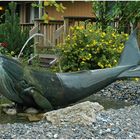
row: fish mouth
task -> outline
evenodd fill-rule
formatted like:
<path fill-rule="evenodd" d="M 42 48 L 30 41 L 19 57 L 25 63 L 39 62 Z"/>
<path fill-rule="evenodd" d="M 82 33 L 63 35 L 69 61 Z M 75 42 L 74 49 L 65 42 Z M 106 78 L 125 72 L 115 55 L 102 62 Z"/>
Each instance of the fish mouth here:
<path fill-rule="evenodd" d="M 22 74 L 23 76 L 23 68 L 20 62 L 15 59 L 12 58 L 7 56 L 1 55 L 0 56 L 0 68 L 1 66 L 4 70 L 12 79 L 12 80 L 16 81 L 14 80 L 19 80 L 21 76 Z"/>

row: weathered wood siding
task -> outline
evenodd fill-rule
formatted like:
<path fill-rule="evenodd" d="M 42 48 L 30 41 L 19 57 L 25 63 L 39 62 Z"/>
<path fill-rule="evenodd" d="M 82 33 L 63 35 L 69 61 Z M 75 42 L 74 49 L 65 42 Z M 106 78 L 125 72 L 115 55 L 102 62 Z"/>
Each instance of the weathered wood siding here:
<path fill-rule="evenodd" d="M 90 17 L 94 17 L 94 14 L 92 12 L 92 2 L 78 1 L 73 2 L 67 1 L 61 1 L 61 3 L 66 7 L 66 11 L 65 9 L 64 13 L 57 12 L 55 8 L 53 7 L 47 7 L 47 11 L 49 15 L 49 16 L 53 17 L 57 20 L 63 20 L 63 17 L 66 16 L 80 16 L 87 17 L 85 16 Z"/>

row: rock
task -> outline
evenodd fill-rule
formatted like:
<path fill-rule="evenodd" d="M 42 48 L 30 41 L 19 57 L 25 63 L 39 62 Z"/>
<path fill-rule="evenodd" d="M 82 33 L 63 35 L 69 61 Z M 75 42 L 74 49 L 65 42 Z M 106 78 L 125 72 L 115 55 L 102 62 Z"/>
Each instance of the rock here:
<path fill-rule="evenodd" d="M 112 133 L 112 134 L 116 134 L 120 132 L 122 130 L 118 127 L 114 128 L 111 129 Z"/>
<path fill-rule="evenodd" d="M 58 134 L 54 134 L 54 136 L 53 136 L 55 139 L 58 138 Z"/>
<path fill-rule="evenodd" d="M 107 135 L 107 139 L 115 139 L 113 135 L 109 134 Z"/>
<path fill-rule="evenodd" d="M 140 94 L 140 90 L 139 91 L 138 89 L 137 94 Z"/>
<path fill-rule="evenodd" d="M 138 135 L 137 134 L 136 139 L 140 139 L 140 135 Z"/>
<path fill-rule="evenodd" d="M 54 125 L 71 124 L 82 124 L 87 125 L 91 124 L 96 121 L 96 113 L 104 109 L 105 108 L 98 103 L 97 102 L 95 103 L 87 101 L 85 102 L 84 102 L 71 106 L 61 109 L 53 111 L 52 111 L 45 113 L 43 118 L 47 120 L 47 121 L 52 123 Z"/>
<path fill-rule="evenodd" d="M 12 108 L 3 108 L 3 110 L 2 108 L 3 112 L 9 115 L 16 115 L 17 113 L 16 109 Z"/>
<path fill-rule="evenodd" d="M 31 107 L 27 109 L 26 108 L 25 113 L 33 114 L 36 114 L 40 112 L 36 109 Z"/>
<path fill-rule="evenodd" d="M 16 115 L 17 114 L 17 110 L 13 107 L 15 107 L 15 104 L 13 103 L 9 104 L 1 104 L 0 107 L 3 112 L 9 115 Z"/>
<path fill-rule="evenodd" d="M 16 105 L 13 103 L 9 104 L 7 103 L 3 104 L 0 104 L 0 107 L 3 108 L 12 108 Z"/>
<path fill-rule="evenodd" d="M 42 120 L 43 116 L 42 114 L 28 114 L 27 116 L 29 121 L 31 122 L 38 121 Z"/>
<path fill-rule="evenodd" d="M 45 135 L 49 138 L 52 138 L 53 136 L 54 135 L 50 132 L 49 132 Z"/>

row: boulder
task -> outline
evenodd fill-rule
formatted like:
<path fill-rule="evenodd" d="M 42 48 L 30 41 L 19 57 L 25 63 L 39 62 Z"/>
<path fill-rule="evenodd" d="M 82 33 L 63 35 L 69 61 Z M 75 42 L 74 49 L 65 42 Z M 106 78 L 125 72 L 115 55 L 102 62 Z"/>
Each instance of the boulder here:
<path fill-rule="evenodd" d="M 50 122 L 54 125 L 71 124 L 78 124 L 89 125 L 96 121 L 96 113 L 104 109 L 105 108 L 98 103 L 96 102 L 94 103 L 89 101 L 85 101 L 87 102 L 84 102 L 71 106 L 57 110 L 52 111 L 48 112 L 43 115 L 43 119 L 45 119 L 49 122 Z"/>

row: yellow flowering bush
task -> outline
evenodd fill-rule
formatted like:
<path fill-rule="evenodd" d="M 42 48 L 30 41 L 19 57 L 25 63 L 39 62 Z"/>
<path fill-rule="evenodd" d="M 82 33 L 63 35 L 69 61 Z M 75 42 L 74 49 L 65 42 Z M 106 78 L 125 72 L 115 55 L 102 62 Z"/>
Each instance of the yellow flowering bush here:
<path fill-rule="evenodd" d="M 122 33 L 120 34 L 111 27 L 108 27 L 105 32 L 94 26 L 89 24 L 86 29 L 81 26 L 77 26 L 71 27 L 72 36 L 68 35 L 66 38 L 66 41 L 64 45 L 59 45 L 59 47 L 61 54 L 61 66 L 63 71 L 74 71 L 88 69 L 94 69 L 110 67 L 114 66 L 117 64 L 125 42 L 128 38 L 128 34 Z"/>

